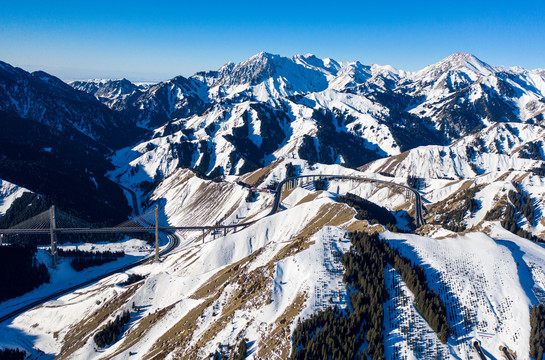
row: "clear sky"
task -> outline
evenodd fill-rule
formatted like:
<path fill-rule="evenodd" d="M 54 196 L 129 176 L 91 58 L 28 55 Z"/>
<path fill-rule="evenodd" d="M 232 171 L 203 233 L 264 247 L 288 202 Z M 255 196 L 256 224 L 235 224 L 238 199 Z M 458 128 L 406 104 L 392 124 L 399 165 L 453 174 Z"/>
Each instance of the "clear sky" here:
<path fill-rule="evenodd" d="M 189 76 L 200 70 L 213 70 L 230 61 L 239 62 L 261 51 L 288 56 L 311 53 L 322 58 L 329 57 L 339 61 L 359 61 L 365 64 L 388 64 L 401 69 L 414 71 L 459 51 L 473 54 L 491 65 L 521 66 L 528 69 L 545 68 L 545 1 L 503 1 L 456 0 L 446 1 L 317 1 L 208 1 L 204 0 L 182 1 L 88 1 L 84 0 L 60 1 L 21 1 L 5 0 L 0 8 L 0 60 L 30 71 L 41 69 L 67 80 L 95 78 L 127 78 L 134 81 L 150 81 L 165 80 L 178 75 Z"/>

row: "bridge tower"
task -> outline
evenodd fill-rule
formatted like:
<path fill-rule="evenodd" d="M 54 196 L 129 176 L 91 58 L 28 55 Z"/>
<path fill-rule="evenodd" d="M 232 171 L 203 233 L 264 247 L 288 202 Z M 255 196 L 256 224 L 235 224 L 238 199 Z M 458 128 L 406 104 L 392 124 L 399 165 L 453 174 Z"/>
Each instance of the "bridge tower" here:
<path fill-rule="evenodd" d="M 52 267 L 56 269 L 57 263 L 57 246 L 56 225 L 56 216 L 55 207 L 56 206 L 52 205 L 49 211 L 50 213 L 50 227 L 51 247 Z"/>
<path fill-rule="evenodd" d="M 160 206 L 156 205 L 155 210 L 155 256 L 154 261 L 157 262 L 159 261 L 159 211 L 158 213 L 159 207 Z"/>

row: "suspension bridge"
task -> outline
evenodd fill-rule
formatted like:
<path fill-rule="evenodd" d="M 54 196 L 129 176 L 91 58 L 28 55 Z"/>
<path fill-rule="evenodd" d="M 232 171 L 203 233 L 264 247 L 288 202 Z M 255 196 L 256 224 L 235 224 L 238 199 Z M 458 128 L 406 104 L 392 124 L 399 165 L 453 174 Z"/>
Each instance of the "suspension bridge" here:
<path fill-rule="evenodd" d="M 51 256 L 53 268 L 58 262 L 57 244 L 58 246 L 57 234 L 94 234 L 117 233 L 155 233 L 155 252 L 154 261 L 158 261 L 160 253 L 159 248 L 159 232 L 165 232 L 169 233 L 177 230 L 196 231 L 198 230 L 203 232 L 203 237 L 209 231 L 223 230 L 225 236 L 230 228 L 236 232 L 240 228 L 244 228 L 254 222 L 248 223 L 228 225 L 194 226 L 159 226 L 159 207 L 157 206 L 152 210 L 113 227 L 96 228 L 89 223 L 52 206 L 49 209 L 33 217 L 7 229 L 0 229 L 0 235 L 29 235 L 27 234 L 49 235 L 51 243 Z"/>
<path fill-rule="evenodd" d="M 155 252 L 154 261 L 158 261 L 160 256 L 159 245 L 159 232 L 165 232 L 170 233 L 178 230 L 187 231 L 203 231 L 203 241 L 207 231 L 212 231 L 215 236 L 218 229 L 225 236 L 229 230 L 236 231 L 251 225 L 259 220 L 227 225 L 218 224 L 214 225 L 174 226 L 159 226 L 159 208 L 157 204 L 154 209 L 141 215 L 137 215 L 131 219 L 116 226 L 112 227 L 95 228 L 89 223 L 58 209 L 54 206 L 47 210 L 29 219 L 7 229 L 0 229 L 0 234 L 4 235 L 15 234 L 44 234 L 50 236 L 52 265 L 56 266 L 58 260 L 57 249 L 57 234 L 88 234 L 111 233 L 155 233 Z M 422 198 L 417 190 L 401 184 L 377 179 L 354 176 L 336 175 L 321 175 L 304 175 L 287 178 L 277 185 L 274 202 L 270 212 L 265 217 L 276 213 L 280 207 L 282 190 L 290 190 L 309 182 L 319 180 L 327 181 L 336 180 L 346 180 L 376 183 L 396 188 L 414 194 L 415 204 L 415 219 L 418 227 L 426 223 L 423 214 Z"/>
<path fill-rule="evenodd" d="M 0 235 L 33 234 L 42 234 L 49 235 L 51 240 L 51 253 L 54 266 L 57 262 L 57 234 L 113 233 L 136 233 L 140 232 L 147 233 L 153 232 L 155 236 L 155 250 L 154 261 L 158 261 L 160 256 L 167 254 L 179 245 L 179 238 L 175 235 L 175 230 L 187 230 L 194 231 L 199 230 L 203 232 L 203 242 L 207 231 L 213 231 L 214 238 L 217 230 L 223 231 L 225 236 L 230 229 L 236 231 L 251 225 L 262 219 L 229 225 L 193 226 L 159 226 L 159 206 L 139 216 L 137 205 L 134 203 L 136 216 L 129 220 L 113 227 L 95 228 L 89 223 L 60 210 L 53 206 L 48 210 L 41 213 L 8 229 L 0 229 Z M 414 194 L 415 215 L 416 225 L 420 226 L 425 224 L 423 213 L 422 199 L 418 191 L 407 186 L 392 182 L 355 176 L 331 175 L 305 175 L 286 178 L 277 185 L 273 206 L 270 211 L 265 217 L 275 214 L 279 210 L 282 198 L 282 190 L 286 191 L 316 180 L 345 180 L 376 183 L 402 190 Z M 138 266 L 147 262 L 149 258 L 144 258 L 81 283 L 64 289 L 26 304 L 0 317 L 0 323 L 53 299 L 117 273 Z M 165 232 L 170 242 L 163 250 L 159 252 L 159 232 Z M 136 196 L 128 189 L 131 192 L 135 201 Z"/>

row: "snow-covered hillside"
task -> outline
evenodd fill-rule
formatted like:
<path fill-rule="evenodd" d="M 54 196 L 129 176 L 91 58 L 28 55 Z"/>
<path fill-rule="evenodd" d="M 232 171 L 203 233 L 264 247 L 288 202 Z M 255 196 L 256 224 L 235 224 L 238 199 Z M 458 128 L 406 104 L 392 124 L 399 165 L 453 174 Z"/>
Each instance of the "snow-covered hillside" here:
<path fill-rule="evenodd" d="M 412 296 L 398 278 L 391 277 L 392 285 L 402 287 L 386 306 L 393 306 L 386 332 L 393 338 L 387 342 L 391 356 L 398 354 L 398 359 L 432 359 L 438 352 L 441 359 L 471 359 L 476 357 L 471 343 L 478 339 L 491 358 L 501 358 L 499 346 L 506 346 L 517 353 L 520 359 L 528 359 L 530 324 L 529 310 L 531 305 L 541 302 L 538 298 L 545 288 L 543 277 L 545 254 L 543 247 L 517 237 L 502 229 L 495 226 L 491 237 L 478 233 L 470 233 L 463 236 L 439 240 L 423 237 L 389 233 L 385 235 L 388 242 L 416 263 L 426 265 L 428 277 L 449 308 L 449 321 L 454 327 L 454 335 L 444 347 L 433 333 L 428 338 L 429 327 L 419 314 L 411 308 Z M 411 313 L 412 317 L 407 317 L 407 312 Z M 410 329 L 407 333 L 404 328 Z"/>
<path fill-rule="evenodd" d="M 283 201 L 284 210 L 234 234 L 190 232 L 178 233 L 182 240 L 180 248 L 159 263 L 140 266 L 128 272 L 147 276 L 144 280 L 126 287 L 115 285 L 129 276 L 121 273 L 17 317 L 0 342 L 30 350 L 37 357 L 40 351 L 63 358 L 206 358 L 216 352 L 230 353 L 245 338 L 251 358 L 287 357 L 291 350 L 290 335 L 298 321 L 334 304 L 350 308 L 350 301 L 342 277 L 343 268 L 338 255 L 349 250 L 350 242 L 345 236 L 347 230 L 367 229 L 366 222 L 356 220 L 352 209 L 333 200 L 337 193 L 353 192 L 388 207 L 410 209 L 408 196 L 371 183 L 336 180 L 327 185 L 327 191 L 317 192 L 306 186 L 289 191 Z M 477 232 L 440 239 L 420 235 L 385 232 L 382 237 L 414 262 L 425 267 L 428 281 L 449 306 L 449 321 L 455 332 L 444 346 L 414 307 L 411 294 L 395 272 L 387 273 L 386 280 L 393 297 L 385 304 L 386 359 L 434 359 L 438 352 L 442 359 L 474 359 L 471 343 L 478 338 L 489 355 L 500 358 L 499 345 L 506 345 L 524 359 L 528 351 L 529 323 L 529 306 L 541 301 L 544 290 L 545 252 L 541 246 L 503 230 L 497 222 L 483 222 L 487 235 Z M 150 199 L 165 204 L 162 220 L 173 224 L 237 222 L 258 218 L 266 212 L 272 195 L 262 192 L 254 203 L 245 201 L 247 190 L 233 182 L 216 183 L 198 178 L 189 170 L 178 170 L 160 184 Z M 92 336 L 124 310 L 130 310 L 131 320 L 120 340 L 106 349 L 98 349 Z M 336 165 L 309 165 L 301 160 L 293 162 L 301 173 L 359 174 Z M 434 183 L 436 190 L 424 196 L 432 203 L 457 192 L 457 186 L 447 187 Z M 263 186 L 285 176 L 286 167 L 280 163 L 265 173 Z M 533 194 L 529 181 L 538 189 L 544 187 L 530 178 L 523 186 Z"/>
<path fill-rule="evenodd" d="M 451 335 L 444 344 L 432 328 L 427 311 L 417 311 L 416 295 L 393 264 L 384 264 L 384 278 L 389 299 L 383 299 L 385 359 L 476 359 L 472 343 L 479 340 L 488 358 L 501 359 L 500 346 L 507 346 L 521 359 L 529 359 L 530 307 L 545 302 L 545 201 L 545 78 L 543 72 L 492 66 L 468 54 L 457 53 L 414 73 L 385 66 L 321 59 L 312 55 L 280 56 L 262 52 L 238 64 L 229 63 L 218 69 L 142 87 L 125 80 L 77 82 L 70 85 L 81 99 L 96 98 L 124 119 L 150 130 L 131 145 L 111 152 L 102 170 L 110 180 L 122 186 L 144 215 L 158 205 L 161 226 L 191 226 L 242 225 L 236 229 L 205 229 L 176 231 L 180 244 L 159 263 L 147 263 L 106 278 L 0 324 L 0 346 L 22 348 L 34 359 L 207 359 L 215 354 L 232 358 L 240 343 L 247 344 L 249 359 L 289 358 L 297 324 L 336 304 L 347 313 L 357 313 L 351 297 L 357 288 L 346 289 L 342 254 L 351 251 L 350 231 L 381 232 L 380 238 L 423 269 L 427 281 L 446 306 Z M 278 212 L 269 216 L 277 184 L 288 176 L 321 174 L 358 176 L 382 181 L 376 182 L 339 179 L 293 181 L 283 190 Z M 93 337 L 126 310 L 130 319 L 112 344 L 100 349 Z M 25 189 L 2 181 L 0 185 L 0 217 Z M 394 224 L 380 225 L 378 219 L 361 220 L 372 208 L 365 199 L 390 210 Z M 29 298 L 76 276 L 64 266 L 52 271 L 55 283 L 35 290 Z M 417 227 L 415 193 L 386 182 L 414 187 L 422 197 L 425 224 Z M 134 273 L 145 278 L 125 287 L 118 285 Z M 349 193 L 355 195 L 353 203 L 341 196 Z M 47 263 L 46 251 L 39 251 L 39 258 Z M 151 251 L 147 247 L 134 257 Z M 133 240 L 134 247 L 145 245 Z"/>
<path fill-rule="evenodd" d="M 26 189 L 21 187 L 4 180 L 0 179 L 0 217 L 4 215 L 5 213 L 16 199 L 23 195 L 26 192 L 30 192 Z"/>
<path fill-rule="evenodd" d="M 488 126 L 476 133 L 466 136 L 447 146 L 430 146 L 418 147 L 398 155 L 376 161 L 366 165 L 362 169 L 369 172 L 385 172 L 400 177 L 414 176 L 427 179 L 449 179 L 472 178 L 478 175 L 490 172 L 503 172 L 511 170 L 527 171 L 531 169 L 540 167 L 544 164 L 545 156 L 545 144 L 543 140 L 545 135 L 545 128 L 542 121 L 538 124 L 502 123 L 495 123 Z"/>

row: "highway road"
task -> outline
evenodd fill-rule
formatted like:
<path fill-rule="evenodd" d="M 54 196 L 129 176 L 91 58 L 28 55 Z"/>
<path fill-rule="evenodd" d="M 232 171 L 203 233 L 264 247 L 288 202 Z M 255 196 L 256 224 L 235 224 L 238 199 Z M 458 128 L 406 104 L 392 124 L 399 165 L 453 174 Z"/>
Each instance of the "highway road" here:
<path fill-rule="evenodd" d="M 152 255 L 135 262 L 115 269 L 88 280 L 81 283 L 59 291 L 34 301 L 1 317 L 0 318 L 0 323 L 1 323 L 51 300 L 72 292 L 81 288 L 99 281 L 107 277 L 130 269 L 143 264 L 149 261 L 153 261 L 153 255 Z M 179 245 L 179 238 L 174 234 L 168 234 L 169 242 L 167 246 L 161 251 L 160 255 L 162 256 L 167 254 Z"/>
<path fill-rule="evenodd" d="M 287 178 L 278 184 L 275 195 L 275 197 L 271 211 L 264 218 L 275 214 L 278 210 L 280 206 L 282 195 L 282 188 L 288 182 L 306 178 L 318 178 L 325 180 L 343 179 L 378 183 L 403 189 L 412 192 L 415 197 L 416 221 L 418 227 L 426 223 L 422 211 L 422 200 L 418 191 L 410 187 L 392 182 L 369 178 L 353 176 L 335 175 L 322 175 L 304 175 Z M 5 321 L 46 302 L 103 279 L 116 273 L 130 269 L 150 261 L 152 257 L 148 257 L 88 280 L 79 284 L 54 293 L 24 306 L 4 316 L 0 317 L 0 323 Z M 160 252 L 161 256 L 166 255 L 179 245 L 180 240 L 174 232 L 176 230 L 207 230 L 244 228 L 262 219 L 257 219 L 243 224 L 204 226 L 168 227 L 159 227 L 160 232 L 167 233 L 169 240 L 167 247 Z M 128 232 L 147 232 L 154 231 L 155 227 L 118 228 L 105 228 L 99 229 L 81 228 L 65 229 L 59 228 L 54 231 L 60 233 L 105 233 Z M 0 233 L 40 233 L 49 234 L 50 230 L 34 230 L 30 229 L 27 231 L 23 229 L 0 229 Z M 136 194 L 128 188 L 122 187 L 131 194 L 135 215 L 139 215 L 139 209 Z"/>
<path fill-rule="evenodd" d="M 129 188 L 122 185 L 119 185 L 119 186 L 130 194 L 132 203 L 133 203 L 133 207 L 134 215 L 136 216 L 140 215 L 140 212 L 136 194 L 135 195 L 134 191 Z"/>
<path fill-rule="evenodd" d="M 281 192 L 284 184 L 293 181 L 304 178 L 316 178 L 318 177 L 323 180 L 343 179 L 377 183 L 399 188 L 412 192 L 415 197 L 415 206 L 416 214 L 415 218 L 417 227 L 425 224 L 425 219 L 423 215 L 422 198 L 419 192 L 411 187 L 393 182 L 369 178 L 355 176 L 335 175 L 323 174 L 321 175 L 304 175 L 287 178 L 278 184 L 276 191 L 274 203 L 270 213 L 267 216 L 271 215 L 277 212 L 281 201 Z"/>
<path fill-rule="evenodd" d="M 480 345 L 479 341 L 474 340 L 476 341 L 473 342 L 473 346 L 478 355 L 481 360 L 487 360 L 487 359 Z"/>

